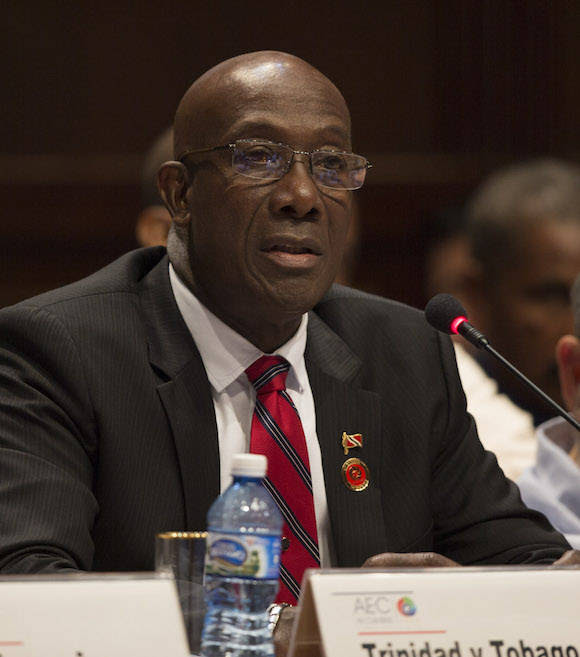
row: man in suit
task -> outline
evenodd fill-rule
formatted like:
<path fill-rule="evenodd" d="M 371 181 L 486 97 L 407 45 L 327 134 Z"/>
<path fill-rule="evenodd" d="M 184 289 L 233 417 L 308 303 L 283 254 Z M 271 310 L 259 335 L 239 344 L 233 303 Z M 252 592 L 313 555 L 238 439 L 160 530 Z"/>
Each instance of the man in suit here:
<path fill-rule="evenodd" d="M 224 61 L 197 80 L 182 99 L 174 121 L 176 160 L 165 164 L 159 174 L 160 189 L 173 217 L 166 254 L 162 247 L 132 252 L 87 279 L 4 310 L 0 314 L 0 565 L 2 572 L 50 572 L 75 569 L 134 570 L 153 568 L 153 537 L 158 531 L 204 529 L 208 506 L 227 483 L 232 454 L 249 449 L 255 395 L 244 370 L 263 354 L 281 354 L 290 364 L 286 389 L 301 418 L 309 457 L 321 564 L 341 566 L 411 564 L 552 563 L 570 548 L 542 517 L 522 506 L 516 487 L 504 478 L 493 457 L 481 447 L 460 386 L 450 340 L 430 328 L 418 310 L 331 284 L 338 268 L 348 228 L 353 190 L 364 180 L 365 159 L 351 154 L 349 113 L 342 95 L 328 79 L 301 59 L 282 53 L 260 52 Z M 369 483 L 361 488 L 342 478 L 347 458 L 358 458 Z M 363 436 L 346 458 L 341 440 L 344 433 Z"/>

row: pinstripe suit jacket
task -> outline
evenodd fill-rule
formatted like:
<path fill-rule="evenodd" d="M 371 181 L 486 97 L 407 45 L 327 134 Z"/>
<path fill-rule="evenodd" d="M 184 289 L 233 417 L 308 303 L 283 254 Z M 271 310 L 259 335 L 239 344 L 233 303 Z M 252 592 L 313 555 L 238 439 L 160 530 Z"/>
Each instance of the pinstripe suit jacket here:
<path fill-rule="evenodd" d="M 207 509 L 219 491 L 219 458 L 216 425 L 209 383 L 198 351 L 178 311 L 170 287 L 164 249 L 135 250 L 87 279 L 0 311 L 0 570 L 4 572 L 46 572 L 63 569 L 136 570 L 153 568 L 154 535 L 159 531 L 204 529 Z M 427 326 L 421 312 L 397 303 L 335 286 L 310 314 L 305 358 L 316 407 L 316 416 L 337 565 L 358 566 L 370 555 L 385 551 L 437 551 L 465 564 L 543 561 L 557 558 L 568 546 L 543 518 L 521 505 L 516 487 L 503 477 L 493 456 L 481 448 L 472 419 L 467 415 L 450 341 Z M 370 468 L 371 485 L 363 492 L 350 491 L 341 482 L 340 470 L 345 458 L 340 441 L 342 432 L 363 433 L 364 445 L 355 450 Z"/>

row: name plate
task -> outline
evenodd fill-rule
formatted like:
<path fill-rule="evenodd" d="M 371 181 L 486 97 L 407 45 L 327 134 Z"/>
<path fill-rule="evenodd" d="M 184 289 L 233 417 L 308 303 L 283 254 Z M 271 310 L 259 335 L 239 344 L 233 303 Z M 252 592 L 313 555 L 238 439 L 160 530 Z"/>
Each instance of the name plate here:
<path fill-rule="evenodd" d="M 290 657 L 446 657 L 580 657 L 580 569 L 528 567 L 513 568 L 492 567 L 416 570 L 313 570 L 308 572 L 301 593 L 299 615 L 291 642 Z"/>
<path fill-rule="evenodd" d="M 149 573 L 132 575 L 106 575 L 100 574 L 44 576 L 0 576 L 0 657 L 184 657 L 189 655 L 183 621 L 173 579 Z"/>

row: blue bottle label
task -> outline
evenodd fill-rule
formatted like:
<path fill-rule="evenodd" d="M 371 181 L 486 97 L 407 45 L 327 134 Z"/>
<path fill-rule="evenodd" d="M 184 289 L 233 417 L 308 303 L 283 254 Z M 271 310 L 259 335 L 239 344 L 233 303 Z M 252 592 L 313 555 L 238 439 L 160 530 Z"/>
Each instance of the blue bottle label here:
<path fill-rule="evenodd" d="M 280 552 L 281 547 L 279 536 L 272 536 L 219 532 L 209 531 L 206 541 L 207 547 L 205 565 L 205 574 L 208 575 L 245 577 L 257 579 L 277 579 L 279 574 Z"/>

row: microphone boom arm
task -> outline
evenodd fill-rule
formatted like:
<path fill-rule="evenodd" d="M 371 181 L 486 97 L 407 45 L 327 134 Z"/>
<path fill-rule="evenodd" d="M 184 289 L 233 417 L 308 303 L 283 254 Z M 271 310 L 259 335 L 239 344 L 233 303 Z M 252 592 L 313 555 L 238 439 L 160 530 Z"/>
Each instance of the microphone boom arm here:
<path fill-rule="evenodd" d="M 529 379 L 498 352 L 492 348 L 487 337 L 467 321 L 466 311 L 458 300 L 450 294 L 441 293 L 434 296 L 427 304 L 425 308 L 425 316 L 428 322 L 437 330 L 450 334 L 459 334 L 472 344 L 479 349 L 484 349 L 503 365 L 522 382 L 531 389 L 553 409 L 561 417 L 573 426 L 576 430 L 580 431 L 580 423 L 539 388 Z"/>
<path fill-rule="evenodd" d="M 580 431 L 580 423 L 571 415 L 545 393 L 490 345 L 489 341 L 486 336 L 466 321 L 462 321 L 457 327 L 457 332 L 478 348 L 485 350 L 508 369 L 522 382 L 529 387 L 547 403 L 561 417 L 570 423 L 576 430 Z"/>

